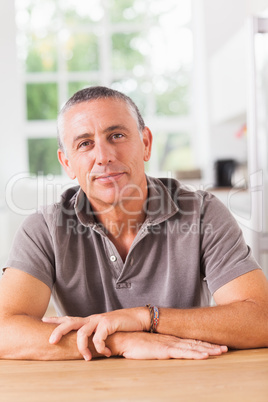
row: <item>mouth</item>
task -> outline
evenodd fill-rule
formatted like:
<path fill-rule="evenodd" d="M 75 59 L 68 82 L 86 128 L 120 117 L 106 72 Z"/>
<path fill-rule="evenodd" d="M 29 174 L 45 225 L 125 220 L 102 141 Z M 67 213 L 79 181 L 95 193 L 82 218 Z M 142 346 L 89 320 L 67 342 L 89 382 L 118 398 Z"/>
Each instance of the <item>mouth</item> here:
<path fill-rule="evenodd" d="M 93 180 L 96 181 L 100 183 L 112 183 L 117 181 L 121 179 L 121 177 L 126 173 L 122 172 L 108 172 L 110 173 L 105 173 L 98 175 L 95 176 Z"/>

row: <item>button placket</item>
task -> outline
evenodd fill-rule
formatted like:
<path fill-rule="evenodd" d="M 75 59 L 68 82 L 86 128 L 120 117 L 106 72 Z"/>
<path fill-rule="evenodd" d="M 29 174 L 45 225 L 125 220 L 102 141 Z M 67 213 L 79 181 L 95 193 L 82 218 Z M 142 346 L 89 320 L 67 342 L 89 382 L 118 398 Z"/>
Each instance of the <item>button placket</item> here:
<path fill-rule="evenodd" d="M 123 263 L 119 255 L 117 255 L 117 251 L 115 247 L 108 237 L 106 236 L 108 235 L 104 235 L 102 236 L 103 242 L 103 244 L 105 252 L 105 257 L 108 264 L 112 272 L 115 279 L 116 281 L 121 274 L 123 269 Z"/>

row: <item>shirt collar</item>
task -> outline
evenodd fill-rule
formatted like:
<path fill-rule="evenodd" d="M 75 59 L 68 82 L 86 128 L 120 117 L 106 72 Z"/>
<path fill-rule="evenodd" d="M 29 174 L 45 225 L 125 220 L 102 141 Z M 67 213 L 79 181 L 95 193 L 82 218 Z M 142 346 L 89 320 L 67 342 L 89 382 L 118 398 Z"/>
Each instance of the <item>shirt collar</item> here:
<path fill-rule="evenodd" d="M 144 210 L 146 214 L 146 218 L 145 223 L 153 225 L 159 224 L 172 216 L 178 212 L 179 208 L 172 198 L 171 192 L 172 188 L 163 184 L 161 180 L 153 177 L 146 176 L 148 191 L 148 196 L 144 206 Z M 79 187 L 74 206 L 75 212 L 82 225 L 87 226 L 92 226 L 96 225 L 95 214 L 91 207 L 90 203 L 82 189 Z"/>
<path fill-rule="evenodd" d="M 179 208 L 176 204 L 172 198 L 171 194 L 172 186 L 168 186 L 164 185 L 160 179 L 154 178 L 147 176 L 148 195 L 147 200 L 145 204 L 146 220 L 154 225 L 162 222 L 166 220 L 178 212 Z M 170 185 L 172 182 L 170 180 Z"/>
<path fill-rule="evenodd" d="M 94 212 L 91 207 L 90 203 L 81 187 L 80 187 L 77 193 L 77 194 L 74 206 L 75 212 L 81 224 L 85 226 L 92 226 L 96 224 L 95 216 Z"/>

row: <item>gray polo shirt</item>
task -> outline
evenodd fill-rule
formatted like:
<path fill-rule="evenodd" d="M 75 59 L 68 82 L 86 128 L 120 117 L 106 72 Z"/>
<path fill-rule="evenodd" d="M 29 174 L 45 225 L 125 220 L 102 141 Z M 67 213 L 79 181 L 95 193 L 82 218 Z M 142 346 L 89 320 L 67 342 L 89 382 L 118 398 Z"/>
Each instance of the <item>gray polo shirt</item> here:
<path fill-rule="evenodd" d="M 26 219 L 17 234 L 6 267 L 13 267 L 28 273 L 42 281 L 51 289 L 56 309 L 59 315 L 85 316 L 111 310 L 145 305 L 149 303 L 160 307 L 189 308 L 198 306 L 209 305 L 211 294 L 230 281 L 243 274 L 259 268 L 243 238 L 241 231 L 236 222 L 224 205 L 215 196 L 203 191 L 192 191 L 184 187 L 175 179 L 158 179 L 147 177 L 148 189 L 148 199 L 144 206 L 146 216 L 124 262 L 122 260 L 116 248 L 107 236 L 106 229 L 99 224 L 83 191 L 78 187 L 71 188 L 63 194 L 60 202 L 47 207 Z"/>

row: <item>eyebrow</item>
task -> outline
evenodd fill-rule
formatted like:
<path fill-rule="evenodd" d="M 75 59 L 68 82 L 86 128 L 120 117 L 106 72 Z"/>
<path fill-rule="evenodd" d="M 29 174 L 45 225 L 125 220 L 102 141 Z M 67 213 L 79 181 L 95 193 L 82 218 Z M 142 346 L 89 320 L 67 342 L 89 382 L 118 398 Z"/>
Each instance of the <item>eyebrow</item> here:
<path fill-rule="evenodd" d="M 126 126 L 118 124 L 119 125 L 116 125 L 110 126 L 103 130 L 104 133 L 108 133 L 119 129 L 120 130 L 129 131 Z"/>
<path fill-rule="evenodd" d="M 82 139 L 87 139 L 91 137 L 92 137 L 92 135 L 88 133 L 84 133 L 84 134 L 79 135 L 74 138 L 72 144 L 72 146 L 74 146 L 76 142 Z"/>
<path fill-rule="evenodd" d="M 126 126 L 122 125 L 118 124 L 120 125 L 113 125 L 108 127 L 103 130 L 103 133 L 106 134 L 112 132 L 116 130 L 123 130 L 129 132 L 129 131 Z M 94 135 L 89 133 L 85 133 L 77 136 L 73 139 L 72 146 L 74 146 L 76 142 L 82 139 L 88 139 L 94 136 Z"/>

